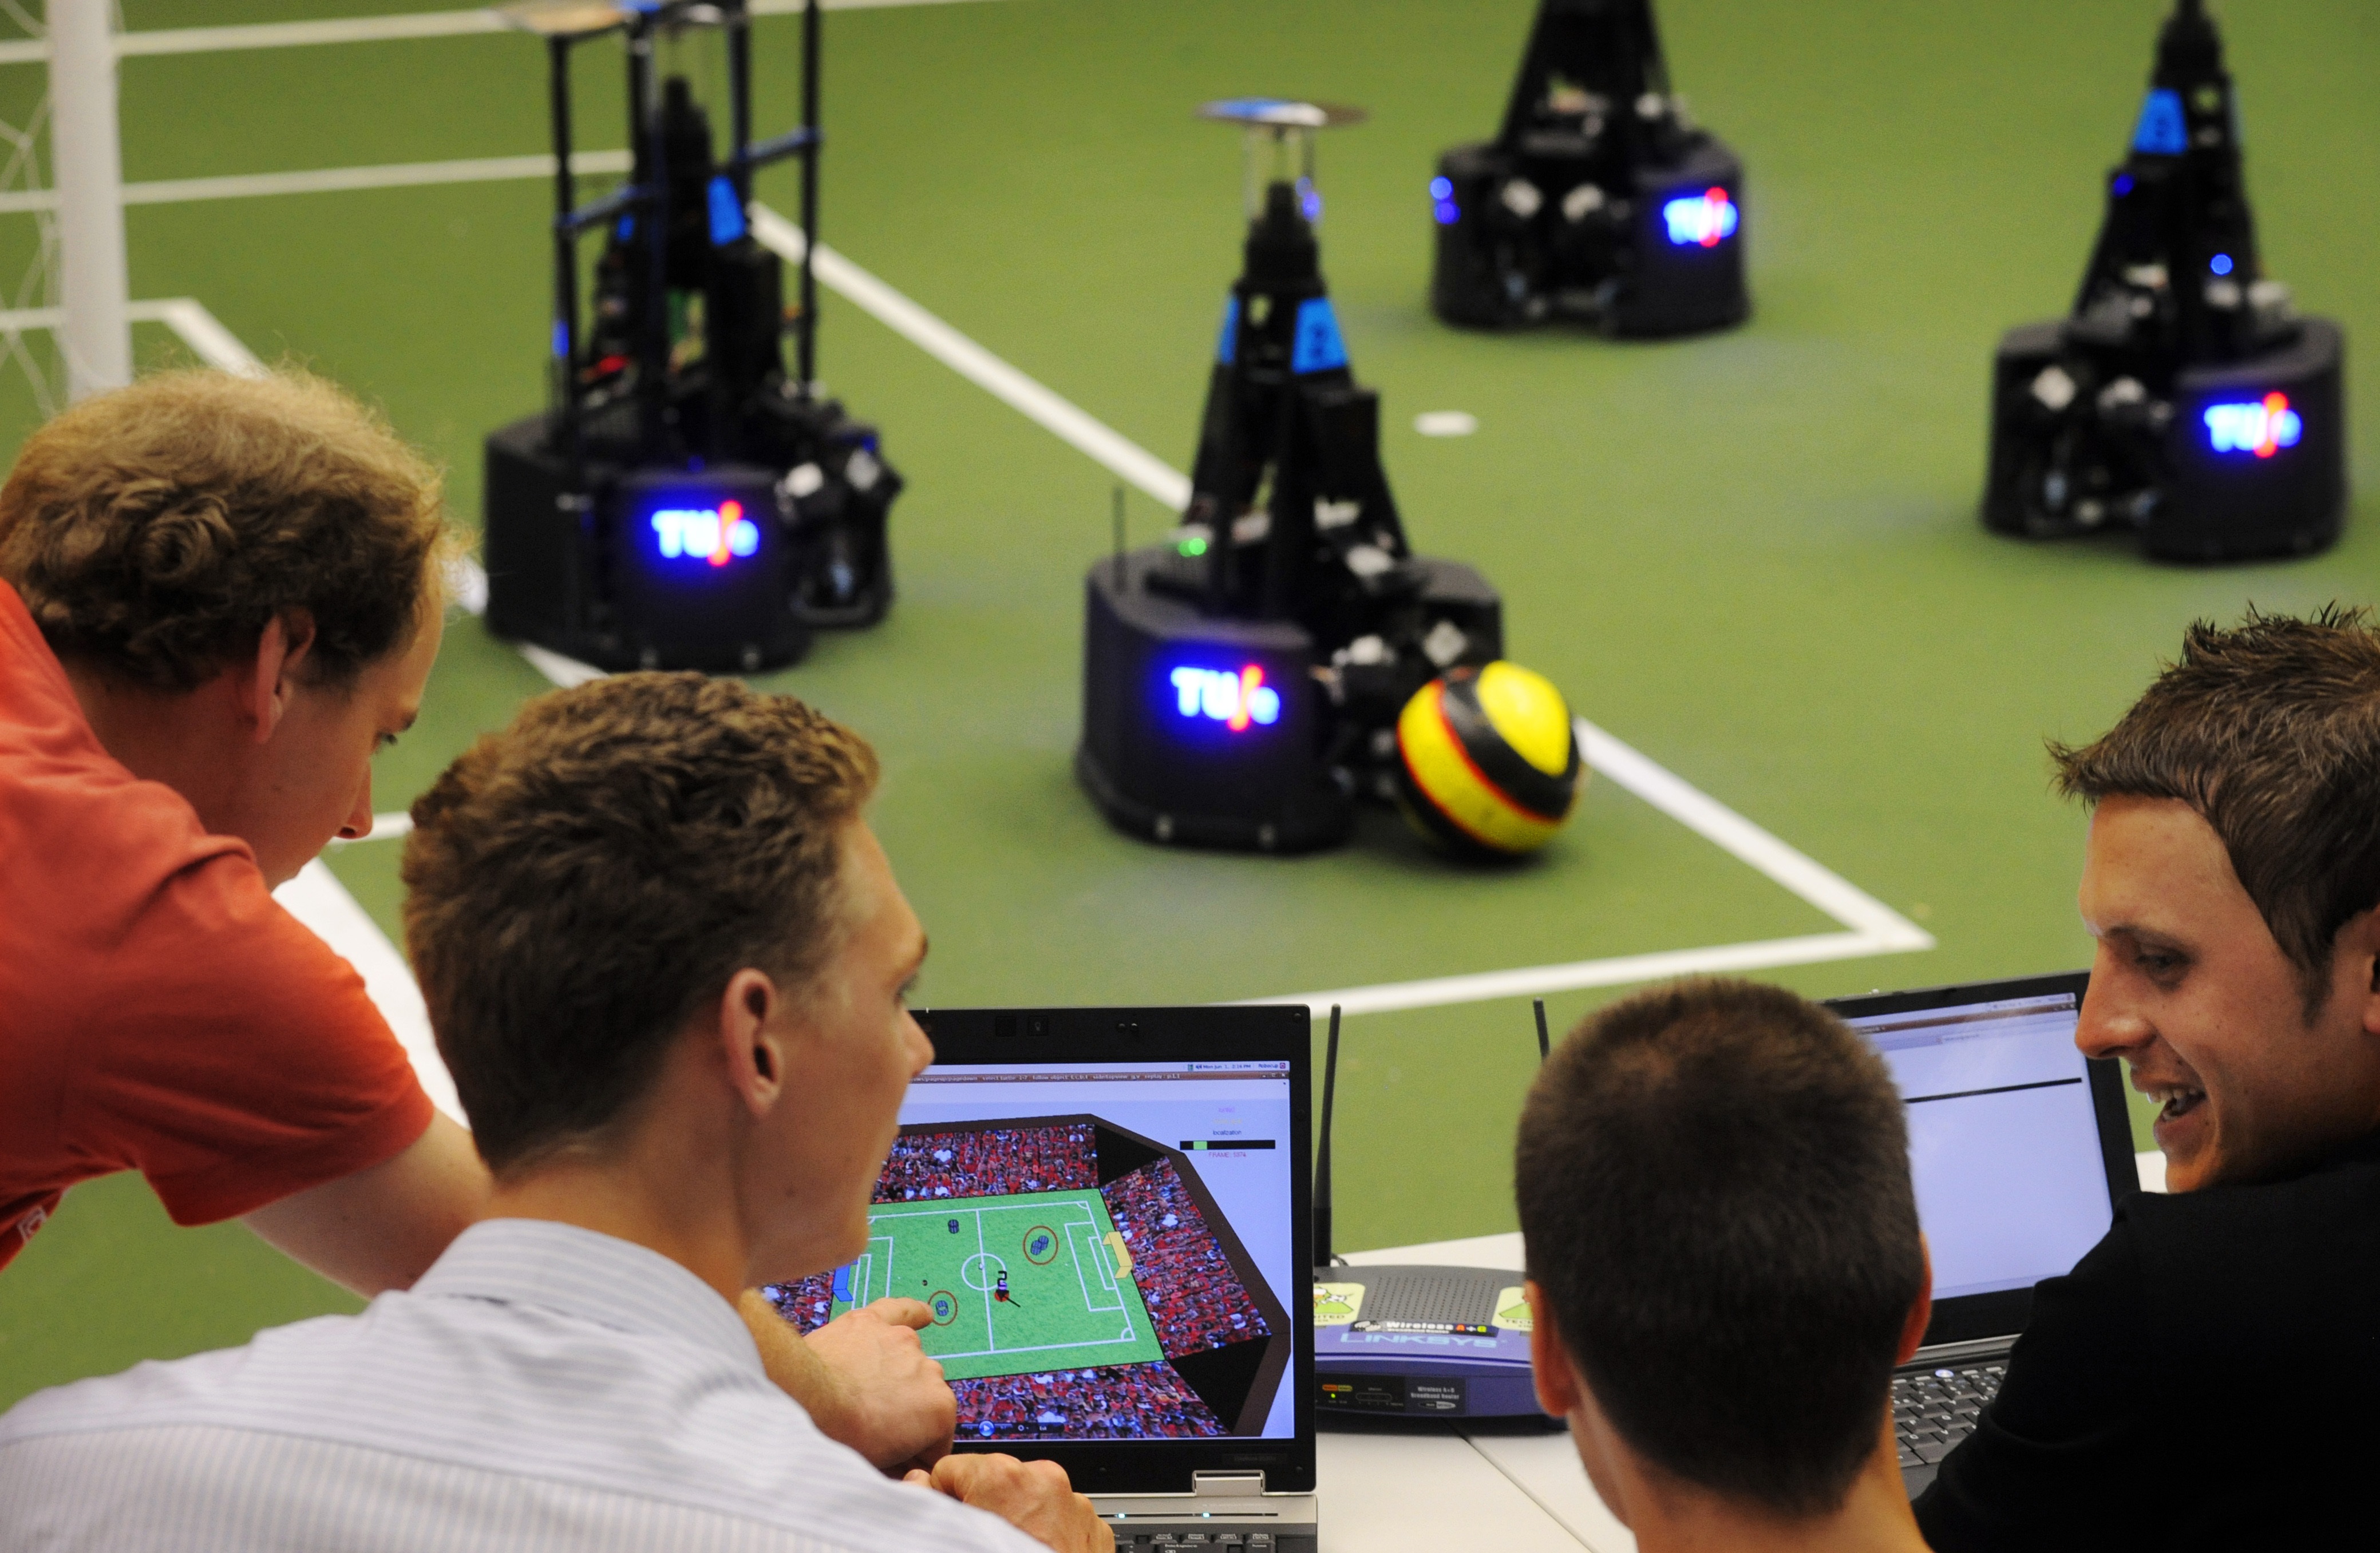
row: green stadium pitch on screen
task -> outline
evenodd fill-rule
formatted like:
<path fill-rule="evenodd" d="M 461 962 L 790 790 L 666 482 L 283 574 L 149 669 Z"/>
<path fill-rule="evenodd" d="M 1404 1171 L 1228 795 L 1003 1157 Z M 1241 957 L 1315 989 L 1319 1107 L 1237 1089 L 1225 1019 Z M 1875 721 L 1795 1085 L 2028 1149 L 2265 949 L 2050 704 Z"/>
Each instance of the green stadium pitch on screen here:
<path fill-rule="evenodd" d="M 922 1345 L 943 1367 L 958 1401 L 962 1439 L 1170 1438 L 1262 1435 L 1290 1364 L 1293 1324 L 1185 1152 L 1099 1116 L 1077 1114 L 905 1123 L 876 1188 L 868 1247 L 848 1266 L 763 1292 L 804 1332 L 886 1296 L 920 1300 L 930 1313 Z"/>
<path fill-rule="evenodd" d="M 879 1205 L 871 1210 L 868 1251 L 834 1275 L 832 1316 L 894 1295 L 924 1301 L 933 1318 L 922 1334 L 925 1350 L 953 1380 L 1159 1360 L 1162 1355 L 1121 1239 L 1097 1190 L 1075 1190 Z"/>

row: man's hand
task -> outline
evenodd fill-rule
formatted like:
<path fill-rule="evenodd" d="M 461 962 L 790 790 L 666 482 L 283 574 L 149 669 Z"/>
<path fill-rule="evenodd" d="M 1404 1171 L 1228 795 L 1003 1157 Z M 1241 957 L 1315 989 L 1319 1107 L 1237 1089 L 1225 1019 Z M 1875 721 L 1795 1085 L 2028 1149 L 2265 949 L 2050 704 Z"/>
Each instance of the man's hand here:
<path fill-rule="evenodd" d="M 914 1300 L 884 1299 L 844 1316 L 803 1339 L 763 1295 L 747 1290 L 738 1306 L 759 1348 L 769 1377 L 804 1406 L 823 1434 L 856 1450 L 881 1470 L 930 1466 L 949 1451 L 957 1404 L 938 1364 L 926 1356 L 917 1332 L 932 1320 L 927 1305 Z"/>
<path fill-rule="evenodd" d="M 951 1454 L 941 1459 L 930 1473 L 912 1470 L 905 1481 L 937 1490 L 1002 1519 L 1060 1553 L 1112 1553 L 1115 1545 L 1111 1529 L 1097 1516 L 1088 1498 L 1074 1492 L 1064 1469 L 1048 1461 L 1026 1462 L 1003 1454 Z"/>
<path fill-rule="evenodd" d="M 949 1454 L 956 1416 L 956 1401 L 939 1363 L 926 1356 L 917 1332 L 932 1323 L 931 1312 L 922 1301 L 886 1297 L 846 1314 L 808 1335 L 806 1341 L 834 1377 L 844 1408 L 844 1431 L 834 1435 L 880 1467 L 931 1466 Z"/>

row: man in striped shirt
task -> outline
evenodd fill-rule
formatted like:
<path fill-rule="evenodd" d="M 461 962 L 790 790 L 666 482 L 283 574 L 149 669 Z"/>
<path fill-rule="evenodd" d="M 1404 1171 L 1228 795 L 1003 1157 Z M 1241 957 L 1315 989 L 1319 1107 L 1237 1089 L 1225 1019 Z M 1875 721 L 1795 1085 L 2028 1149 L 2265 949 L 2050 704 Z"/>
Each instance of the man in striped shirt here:
<path fill-rule="evenodd" d="M 10 1549 L 805 1549 L 1108 1553 L 1113 1538 L 1054 1465 L 965 1453 L 894 1482 L 830 1438 L 769 1377 L 735 1303 L 744 1290 L 842 1264 L 866 1248 L 870 1190 L 896 1132 L 900 1098 L 932 1049 L 904 1004 L 926 940 L 861 813 L 877 774 L 866 743 L 795 701 L 693 675 L 636 674 L 546 696 L 459 759 L 417 804 L 405 861 L 407 939 L 438 1038 L 494 1183 L 489 1217 L 465 1231 L 409 1291 L 383 1293 L 364 1312 L 267 1331 L 249 1345 L 42 1392 L 0 1419 L 0 1547 Z"/>

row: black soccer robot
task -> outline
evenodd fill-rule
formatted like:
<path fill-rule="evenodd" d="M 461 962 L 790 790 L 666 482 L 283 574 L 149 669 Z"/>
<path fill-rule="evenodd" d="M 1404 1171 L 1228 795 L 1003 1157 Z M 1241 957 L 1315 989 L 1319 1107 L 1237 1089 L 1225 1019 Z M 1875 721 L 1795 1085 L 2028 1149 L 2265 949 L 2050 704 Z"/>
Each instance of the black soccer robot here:
<path fill-rule="evenodd" d="M 2296 315 L 2286 285 L 2264 275 L 2242 176 L 2232 88 L 2215 26 L 2198 0 L 2180 0 L 2160 36 L 2155 70 L 2125 163 L 2108 176 L 2106 216 L 2070 317 L 2012 329 L 2001 340 L 1995 361 L 1989 466 L 1982 520 L 1996 532 L 2043 538 L 2135 528 L 2148 554 L 2178 561 L 2222 561 L 2314 552 L 2338 537 L 2346 504 L 2341 332 L 2333 322 Z"/>
<path fill-rule="evenodd" d="M 1742 259 L 1742 164 L 1725 145 L 1691 123 L 1669 82 L 1649 0 L 1542 0 L 1501 129 L 1494 141 L 1454 148 L 1442 155 L 1429 188 L 1437 235 L 1430 302 L 1440 318 L 1456 324 L 1501 328 L 1562 315 L 1585 320 L 1621 335 L 1667 335 L 1727 327 L 1749 313 Z"/>
<path fill-rule="evenodd" d="M 815 2 L 804 13 L 804 127 L 759 144 L 750 140 L 750 18 L 743 0 L 667 0 L 613 6 L 600 0 L 526 0 L 503 14 L 548 41 L 555 157 L 554 298 L 549 407 L 487 438 L 484 544 L 491 627 L 604 667 L 749 671 L 788 663 L 805 652 L 816 626 L 866 626 L 882 616 L 893 595 L 885 523 L 903 481 L 880 455 L 877 432 L 819 393 L 814 375 L 815 286 L 809 257 L 817 204 L 819 24 Z M 616 30 L 625 39 L 633 167 L 626 184 L 583 207 L 575 200 L 568 64 L 576 44 Z M 751 234 L 750 176 L 759 165 L 801 157 L 803 243 L 794 374 L 784 369 L 782 260 Z M 710 123 L 681 73 L 656 82 L 655 48 L 696 29 L 723 31 L 731 139 L 726 160 L 715 161 Z M 592 319 L 580 319 L 579 238 L 594 232 L 606 239 L 593 271 Z"/>
<path fill-rule="evenodd" d="M 1087 577 L 1084 729 L 1075 764 L 1082 785 L 1119 828 L 1162 842 L 1288 852 L 1333 845 L 1348 834 L 1358 797 L 1394 798 L 1399 710 L 1441 674 L 1499 659 L 1502 638 L 1500 597 L 1476 572 L 1458 563 L 1413 554 L 1378 459 L 1378 395 L 1356 383 L 1318 265 L 1311 152 L 1316 131 L 1361 117 L 1356 111 L 1263 98 L 1208 104 L 1204 116 L 1247 125 L 1251 177 L 1244 272 L 1226 297 L 1184 520 L 1168 541 L 1098 563 Z M 1551 826 L 1566 816 L 1576 776 L 1574 763 Z"/>

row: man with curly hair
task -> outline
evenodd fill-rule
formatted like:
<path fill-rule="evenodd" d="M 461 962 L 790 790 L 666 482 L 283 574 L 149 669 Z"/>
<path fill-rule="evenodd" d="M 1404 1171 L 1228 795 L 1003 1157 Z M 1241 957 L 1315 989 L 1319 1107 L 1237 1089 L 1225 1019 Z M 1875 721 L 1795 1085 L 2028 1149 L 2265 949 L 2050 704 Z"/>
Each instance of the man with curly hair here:
<path fill-rule="evenodd" d="M 285 1254 L 361 1294 L 408 1286 L 486 1207 L 490 1177 L 468 1133 L 434 1111 L 356 973 L 271 898 L 334 836 L 360 838 L 372 825 L 370 756 L 414 722 L 443 629 L 443 564 L 453 552 L 437 472 L 372 413 L 331 383 L 295 370 L 256 378 L 180 370 L 75 405 L 30 438 L 0 491 L 0 1268 L 16 1256 L 79 1181 L 140 1170 L 177 1223 L 240 1219 Z M 747 1313 L 774 1374 L 834 1436 L 885 1464 L 945 1449 L 955 1406 L 910 1329 L 928 1319 L 921 1304 L 865 1312 L 801 1343 L 754 1292 Z"/>

